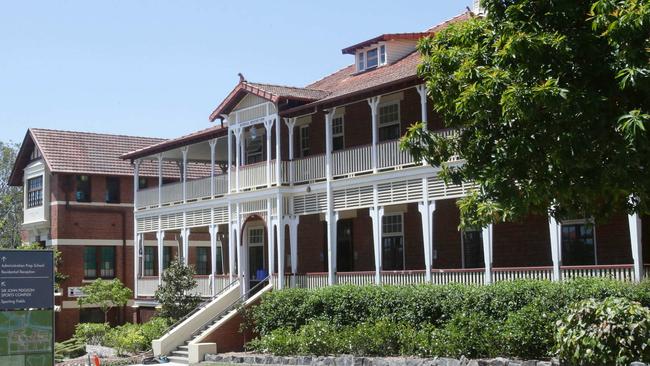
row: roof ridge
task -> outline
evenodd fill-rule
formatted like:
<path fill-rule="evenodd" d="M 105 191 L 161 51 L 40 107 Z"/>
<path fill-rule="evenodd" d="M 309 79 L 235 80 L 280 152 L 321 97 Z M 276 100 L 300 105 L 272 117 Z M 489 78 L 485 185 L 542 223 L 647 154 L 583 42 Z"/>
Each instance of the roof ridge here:
<path fill-rule="evenodd" d="M 431 33 L 436 28 L 449 23 L 455 20 L 455 19 L 465 15 L 474 15 L 474 12 L 470 11 L 471 10 L 467 10 L 463 12 L 455 15 L 437 24 L 430 27 L 421 33 Z"/>
<path fill-rule="evenodd" d="M 249 84 L 253 84 L 265 86 L 270 86 L 287 88 L 296 89 L 303 89 L 311 90 L 315 91 L 328 92 L 327 90 L 312 88 L 296 86 L 292 86 L 280 84 L 263 83 L 247 81 L 244 83 Z"/>
<path fill-rule="evenodd" d="M 29 130 L 34 131 L 57 132 L 70 133 L 79 134 L 101 136 L 120 137 L 137 138 L 148 139 L 163 140 L 167 139 L 160 137 L 142 136 L 119 134 L 114 134 L 97 132 L 79 131 L 68 130 L 56 129 L 45 128 L 35 127 L 30 127 Z"/>

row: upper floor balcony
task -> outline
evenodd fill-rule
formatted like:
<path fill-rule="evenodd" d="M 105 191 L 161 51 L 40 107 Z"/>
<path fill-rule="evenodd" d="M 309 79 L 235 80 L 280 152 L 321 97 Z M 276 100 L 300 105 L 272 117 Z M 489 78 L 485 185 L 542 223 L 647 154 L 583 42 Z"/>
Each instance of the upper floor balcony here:
<path fill-rule="evenodd" d="M 429 129 L 449 137 L 455 132 L 444 128 L 439 118 L 427 122 L 429 115 L 434 116 L 426 101 L 426 94 L 421 84 L 326 108 L 294 112 L 258 96 L 247 95 L 225 115 L 221 125 L 125 155 L 136 162 L 136 177 L 138 163 L 143 160 L 157 160 L 161 175 L 157 187 L 136 187 L 135 204 L 136 210 L 142 210 L 248 192 L 265 188 L 309 184 L 419 166 L 408 152 L 400 149 L 399 139 L 413 123 L 420 121 L 427 123 Z M 163 179 L 163 166 L 167 167 L 175 165 L 179 170 L 180 181 L 167 181 Z"/>
<path fill-rule="evenodd" d="M 327 155 L 323 153 L 279 162 L 279 175 L 276 159 L 238 166 L 230 166 L 230 175 L 227 169 L 203 178 L 183 180 L 149 188 L 138 189 L 136 194 L 137 210 L 201 200 L 217 198 L 226 195 L 282 185 L 286 186 L 317 183 L 327 180 Z M 376 168 L 372 165 L 373 145 L 356 146 L 331 153 L 331 179 L 349 178 L 372 173 L 420 166 L 407 151 L 400 150 L 399 140 L 391 140 L 376 144 Z M 451 136 L 454 130 L 443 130 L 436 132 L 444 136 Z"/>

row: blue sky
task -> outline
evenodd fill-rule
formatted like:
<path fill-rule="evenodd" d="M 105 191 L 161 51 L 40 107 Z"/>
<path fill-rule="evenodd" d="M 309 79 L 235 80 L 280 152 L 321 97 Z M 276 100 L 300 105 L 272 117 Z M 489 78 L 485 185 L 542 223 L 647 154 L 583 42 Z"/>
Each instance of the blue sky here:
<path fill-rule="evenodd" d="M 241 72 L 251 81 L 303 86 L 351 63 L 352 56 L 340 54 L 342 48 L 384 33 L 421 31 L 463 11 L 471 0 L 431 1 L 374 1 L 124 1 L 2 1 L 0 7 L 0 140 L 21 142 L 27 127 L 37 127 L 171 138 L 209 126 L 208 115 L 237 83 L 237 73 Z"/>

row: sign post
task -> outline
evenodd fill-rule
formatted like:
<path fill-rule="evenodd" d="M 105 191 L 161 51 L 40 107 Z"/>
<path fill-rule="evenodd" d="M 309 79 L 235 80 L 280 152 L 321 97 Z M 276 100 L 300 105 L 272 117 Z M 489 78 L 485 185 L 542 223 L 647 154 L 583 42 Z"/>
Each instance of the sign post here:
<path fill-rule="evenodd" d="M 53 365 L 54 359 L 54 252 L 50 250 L 0 250 L 0 365 L 32 366 Z"/>

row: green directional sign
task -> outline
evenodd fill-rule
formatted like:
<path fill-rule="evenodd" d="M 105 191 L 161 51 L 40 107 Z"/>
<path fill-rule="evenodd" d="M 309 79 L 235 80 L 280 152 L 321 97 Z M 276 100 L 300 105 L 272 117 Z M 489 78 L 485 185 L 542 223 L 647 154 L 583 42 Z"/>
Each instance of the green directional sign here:
<path fill-rule="evenodd" d="M 53 315 L 52 310 L 32 310 L 30 311 L 0 311 L 0 365 L 5 366 L 50 366 L 54 364 L 53 355 Z"/>

